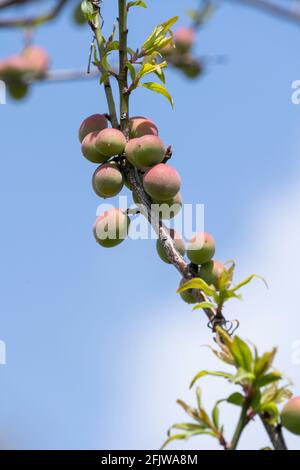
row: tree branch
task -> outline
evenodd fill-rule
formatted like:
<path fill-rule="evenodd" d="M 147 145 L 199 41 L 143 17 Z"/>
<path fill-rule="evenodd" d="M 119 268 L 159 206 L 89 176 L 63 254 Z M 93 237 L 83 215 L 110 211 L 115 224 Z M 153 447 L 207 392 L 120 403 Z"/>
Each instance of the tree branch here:
<path fill-rule="evenodd" d="M 282 429 L 281 425 L 273 426 L 267 423 L 265 417 L 261 415 L 260 417 L 262 422 L 275 450 L 288 450 L 285 440 L 282 433 Z"/>
<path fill-rule="evenodd" d="M 229 0 L 232 2 L 238 3 L 258 9 L 270 14 L 278 17 L 283 19 L 298 23 L 300 23 L 300 12 L 290 7 L 291 8 L 284 7 L 278 4 L 273 3 L 272 1 L 266 0 Z"/>
<path fill-rule="evenodd" d="M 129 124 L 129 94 L 127 93 L 128 89 L 128 70 L 126 64 L 128 58 L 127 55 L 127 37 L 128 33 L 127 26 L 127 17 L 128 13 L 127 8 L 127 4 L 126 0 L 118 0 L 118 5 L 119 15 L 118 19 L 119 25 L 119 77 L 118 84 L 119 82 L 120 104 L 120 127 L 128 140 L 129 134 L 128 126 Z"/>
<path fill-rule="evenodd" d="M 28 18 L 4 19 L 0 19 L 0 28 L 28 27 L 37 26 L 50 21 L 56 18 L 68 1 L 69 0 L 58 0 L 56 4 L 49 12 L 35 16 L 28 17 Z"/>

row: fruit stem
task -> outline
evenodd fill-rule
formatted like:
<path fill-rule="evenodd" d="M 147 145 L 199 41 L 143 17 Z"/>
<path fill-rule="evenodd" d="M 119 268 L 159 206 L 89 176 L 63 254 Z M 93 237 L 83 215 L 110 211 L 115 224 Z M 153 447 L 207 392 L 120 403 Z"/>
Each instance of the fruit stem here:
<path fill-rule="evenodd" d="M 122 131 L 128 140 L 129 134 L 129 94 L 127 93 L 128 89 L 128 69 L 126 64 L 128 59 L 127 52 L 127 38 L 128 34 L 127 23 L 127 17 L 128 13 L 127 8 L 127 4 L 126 0 L 118 0 L 119 15 L 118 19 L 119 25 L 119 77 L 118 84 L 119 82 L 120 102 L 120 127 Z"/>

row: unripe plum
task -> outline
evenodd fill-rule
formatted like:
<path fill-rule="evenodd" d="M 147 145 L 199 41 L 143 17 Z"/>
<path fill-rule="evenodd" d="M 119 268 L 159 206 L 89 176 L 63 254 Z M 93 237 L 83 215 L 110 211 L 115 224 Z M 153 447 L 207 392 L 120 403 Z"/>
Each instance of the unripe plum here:
<path fill-rule="evenodd" d="M 8 91 L 10 96 L 14 99 L 16 100 L 20 100 L 24 99 L 27 95 L 29 90 L 29 88 L 27 84 L 20 81 L 13 81 L 15 82 L 10 82 L 7 86 Z"/>
<path fill-rule="evenodd" d="M 144 188 L 147 193 L 151 197 L 155 200 L 164 201 L 168 200 L 172 198 L 179 192 L 181 184 L 181 180 L 179 174 L 175 169 L 168 165 L 160 163 L 149 169 L 145 174 L 143 178 L 143 182 Z"/>
<path fill-rule="evenodd" d="M 111 209 L 111 210 L 104 212 L 104 214 L 97 218 L 95 223 L 93 229 L 94 236 L 97 242 L 102 246 L 108 248 L 113 247 L 118 245 L 127 237 L 130 223 L 129 217 L 123 212 L 119 209 Z"/>
<path fill-rule="evenodd" d="M 284 407 L 281 413 L 281 422 L 283 426 L 293 434 L 300 435 L 300 397 L 294 397 L 290 399 Z"/>
<path fill-rule="evenodd" d="M 190 261 L 195 264 L 201 265 L 206 263 L 210 261 L 213 257 L 215 253 L 215 242 L 213 237 L 209 233 L 203 232 L 199 232 L 194 235 L 191 239 L 187 247 L 187 255 Z"/>
<path fill-rule="evenodd" d="M 78 25 L 82 25 L 86 24 L 87 21 L 82 11 L 81 6 L 81 2 L 77 5 L 76 5 L 73 11 L 73 18 L 74 22 Z"/>
<path fill-rule="evenodd" d="M 95 145 L 97 150 L 103 155 L 110 157 L 123 153 L 126 145 L 126 139 L 123 133 L 116 129 L 112 128 L 108 128 L 99 132 L 96 138 Z"/>
<path fill-rule="evenodd" d="M 0 66 L 0 74 L 1 78 L 3 78 L 8 81 L 13 80 L 20 80 L 22 76 L 24 73 L 24 60 L 21 56 L 15 55 L 1 61 Z"/>
<path fill-rule="evenodd" d="M 85 119 L 81 124 L 79 130 L 79 139 L 81 143 L 83 140 L 89 133 L 94 132 L 99 132 L 108 127 L 108 123 L 106 118 L 105 115 L 101 114 L 94 114 Z"/>
<path fill-rule="evenodd" d="M 119 169 L 118 165 L 114 162 L 110 162 L 102 165 L 97 168 L 93 174 L 92 183 L 93 188 L 97 195 L 104 198 L 111 197 L 115 196 L 122 190 L 124 182 L 122 173 Z"/>
<path fill-rule="evenodd" d="M 96 132 L 92 132 L 86 135 L 83 140 L 82 143 L 81 147 L 82 153 L 86 159 L 93 163 L 102 163 L 106 161 L 109 157 L 104 156 L 97 150 L 95 144 L 98 134 L 97 130 Z"/>
<path fill-rule="evenodd" d="M 164 220 L 169 220 L 175 217 L 180 211 L 182 207 L 182 198 L 180 192 L 178 192 L 174 197 L 168 200 L 164 201 L 153 201 L 153 204 L 159 206 L 156 208 L 155 206 L 154 209 L 159 213 L 159 217 Z"/>
<path fill-rule="evenodd" d="M 181 293 L 180 294 L 181 298 L 187 303 L 189 304 L 193 304 L 197 303 L 197 301 L 192 293 L 192 289 L 189 289 Z M 188 282 L 184 279 L 182 279 L 180 283 L 180 288 L 184 283 Z"/>
<path fill-rule="evenodd" d="M 163 141 L 157 136 L 153 135 L 144 135 L 143 137 L 131 139 L 127 144 L 125 150 L 126 156 L 129 162 L 133 165 L 140 169 L 152 166 L 162 162 L 165 156 L 165 149 Z"/>
<path fill-rule="evenodd" d="M 151 120 L 145 117 L 140 116 L 136 116 L 129 119 L 129 132 L 130 138 L 136 138 L 141 137 L 145 135 L 153 135 L 158 136 L 158 129 L 155 123 Z"/>
<path fill-rule="evenodd" d="M 177 251 L 183 256 L 185 255 L 185 246 L 184 242 L 181 237 L 173 228 L 169 230 L 171 238 L 174 240 L 174 243 Z M 156 246 L 158 254 L 162 260 L 166 263 L 170 264 L 167 254 L 160 239 L 158 237 L 156 244 Z"/>
<path fill-rule="evenodd" d="M 209 285 L 213 285 L 217 290 L 219 286 L 219 280 L 225 269 L 225 268 L 222 262 L 212 260 L 207 263 L 202 265 L 200 269 L 199 276 L 202 279 Z"/>
<path fill-rule="evenodd" d="M 180 27 L 175 31 L 174 36 L 174 41 L 177 51 L 181 53 L 185 53 L 189 51 L 193 45 L 195 40 L 195 33 L 193 29 L 188 27 Z"/>

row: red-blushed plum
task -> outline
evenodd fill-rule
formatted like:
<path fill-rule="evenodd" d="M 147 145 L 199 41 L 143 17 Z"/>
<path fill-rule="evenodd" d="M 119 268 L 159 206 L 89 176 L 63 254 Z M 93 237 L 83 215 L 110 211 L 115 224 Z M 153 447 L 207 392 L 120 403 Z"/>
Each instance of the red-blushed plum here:
<path fill-rule="evenodd" d="M 174 243 L 177 251 L 183 256 L 185 255 L 185 246 L 184 242 L 181 237 L 173 228 L 169 230 L 171 238 L 174 240 Z M 162 260 L 166 263 L 170 264 L 167 254 L 160 239 L 158 237 L 156 244 L 156 246 L 158 254 Z"/>
<path fill-rule="evenodd" d="M 283 426 L 293 434 L 300 435 L 300 396 L 294 397 L 289 400 L 284 407 L 281 413 L 281 422 Z"/>
<path fill-rule="evenodd" d="M 102 163 L 106 161 L 109 157 L 101 155 L 101 153 L 97 150 L 95 144 L 98 134 L 97 130 L 96 132 L 92 132 L 86 135 L 83 140 L 81 146 L 82 153 L 86 159 L 93 163 Z"/>
<path fill-rule="evenodd" d="M 165 156 L 165 147 L 163 142 L 158 136 L 152 135 L 145 135 L 142 137 L 136 138 L 129 140 L 126 146 L 125 151 L 126 156 L 129 162 L 137 168 L 142 169 L 155 165 L 162 162 Z"/>
<path fill-rule="evenodd" d="M 126 139 L 123 133 L 116 129 L 111 128 L 107 128 L 99 132 L 96 138 L 95 143 L 96 149 L 103 155 L 110 157 L 123 153 L 126 145 Z"/>
<path fill-rule="evenodd" d="M 224 264 L 218 261 L 217 261 L 212 260 L 207 263 L 203 264 L 200 269 L 199 276 L 202 279 L 209 285 L 213 285 L 217 290 L 219 286 L 219 280 L 223 273 L 225 269 L 225 268 Z"/>
<path fill-rule="evenodd" d="M 96 240 L 102 247 L 110 248 L 118 245 L 127 238 L 130 222 L 130 220 L 127 214 L 116 208 L 105 212 L 100 216 L 96 220 L 93 227 L 93 233 Z"/>
<path fill-rule="evenodd" d="M 96 169 L 93 175 L 92 181 L 92 185 L 95 192 L 98 196 L 105 198 L 116 196 L 122 189 L 124 184 L 123 176 L 116 162 L 109 162 L 103 164 Z"/>
<path fill-rule="evenodd" d="M 129 134 L 130 138 L 136 138 L 141 137 L 145 135 L 153 135 L 158 136 L 158 129 L 155 123 L 151 120 L 145 117 L 140 116 L 136 116 L 129 119 Z"/>
<path fill-rule="evenodd" d="M 108 122 L 105 115 L 101 114 L 93 114 L 85 119 L 81 124 L 79 130 L 79 139 L 81 143 L 86 136 L 87 135 L 92 132 L 99 132 L 108 127 Z"/>
<path fill-rule="evenodd" d="M 180 211 L 182 207 L 182 198 L 180 192 L 178 192 L 174 197 L 168 200 L 164 201 L 155 201 L 153 200 L 154 209 L 158 212 L 160 218 L 164 220 L 169 220 L 175 217 Z M 156 204 L 159 207 L 155 207 Z"/>
<path fill-rule="evenodd" d="M 175 31 L 174 36 L 174 43 L 178 52 L 182 53 L 186 53 L 190 50 L 193 45 L 195 41 L 195 33 L 193 29 L 189 27 L 180 27 Z"/>
<path fill-rule="evenodd" d="M 215 242 L 213 236 L 208 233 L 204 232 L 197 232 L 191 239 L 188 244 L 187 249 L 187 255 L 190 261 L 195 264 L 201 265 L 206 263 L 210 261 L 213 257 L 215 253 Z"/>
<path fill-rule="evenodd" d="M 50 65 L 50 61 L 49 56 L 46 50 L 41 47 L 35 45 L 31 45 L 26 47 L 22 52 L 21 57 L 23 58 L 24 62 L 25 71 L 39 77 L 43 77 L 49 69 Z"/>
<path fill-rule="evenodd" d="M 145 174 L 143 178 L 143 185 L 146 192 L 151 197 L 155 200 L 164 201 L 171 199 L 173 197 L 179 192 L 181 184 L 181 180 L 179 175 L 177 171 L 172 167 L 168 165 L 161 163 L 149 169 Z"/>

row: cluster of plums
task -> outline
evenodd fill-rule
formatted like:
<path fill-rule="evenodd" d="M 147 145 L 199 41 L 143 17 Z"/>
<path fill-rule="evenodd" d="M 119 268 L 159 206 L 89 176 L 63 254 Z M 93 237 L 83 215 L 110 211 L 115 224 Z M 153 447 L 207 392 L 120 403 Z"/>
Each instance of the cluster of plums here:
<path fill-rule="evenodd" d="M 129 137 L 128 141 L 120 130 L 108 127 L 108 121 L 105 114 L 94 114 L 84 120 L 79 129 L 79 138 L 83 155 L 90 161 L 99 165 L 92 176 L 92 186 L 97 195 L 104 198 L 112 197 L 118 195 L 125 184 L 130 189 L 130 183 L 124 179 L 119 156 L 126 158 L 138 171 L 142 181 L 145 192 L 150 196 L 153 210 L 157 210 L 160 219 L 171 219 L 179 212 L 182 206 L 180 191 L 181 181 L 178 172 L 170 165 L 165 163 L 166 153 L 165 145 L 158 135 L 158 128 L 152 120 L 140 116 L 132 117 L 129 121 Z M 178 251 L 183 257 L 186 253 L 190 261 L 199 270 L 197 274 L 209 284 L 218 288 L 219 279 L 225 268 L 223 264 L 212 259 L 215 253 L 215 243 L 213 238 L 210 234 L 202 232 L 195 234 L 186 247 L 180 235 L 170 228 L 170 234 Z M 97 242 L 104 247 L 112 247 L 118 245 L 127 237 L 130 221 L 128 215 L 119 209 L 111 209 L 96 219 L 93 230 Z M 159 238 L 156 245 L 158 254 L 164 262 L 169 263 L 168 256 Z M 182 294 L 182 298 L 189 303 L 197 303 L 191 291 L 187 291 Z M 134 193 L 133 198 L 136 204 L 140 204 Z M 106 230 L 109 226 L 110 233 Z"/>
<path fill-rule="evenodd" d="M 11 56 L 0 61 L 0 79 L 4 81 L 9 92 L 12 98 L 17 99 L 22 99 L 28 94 L 28 87 L 27 78 L 41 78 L 45 75 L 49 68 L 49 57 L 46 51 L 41 47 L 34 45 L 29 45 L 20 54 Z"/>
<path fill-rule="evenodd" d="M 162 52 L 163 54 L 173 66 L 181 71 L 189 78 L 197 78 L 203 71 L 203 67 L 200 61 L 196 59 L 192 56 L 191 51 L 195 43 L 195 33 L 192 28 L 183 26 L 177 29 L 174 34 L 173 39 L 173 43 L 164 48 Z"/>
<path fill-rule="evenodd" d="M 154 122 L 147 118 L 138 116 L 129 119 L 129 140 L 127 141 L 124 135 L 120 130 L 108 127 L 108 120 L 104 114 L 94 114 L 83 121 L 79 130 L 79 138 L 83 155 L 90 161 L 99 165 L 94 172 L 92 179 L 92 186 L 97 195 L 104 198 L 112 197 L 118 195 L 125 184 L 130 189 L 130 184 L 125 178 L 120 166 L 119 156 L 125 157 L 139 172 L 145 190 L 160 212 L 160 217 L 164 219 L 174 217 L 179 211 L 182 205 L 180 193 L 179 193 L 181 182 L 178 172 L 172 167 L 164 162 L 166 155 L 165 145 L 158 135 L 158 129 Z M 128 220 L 127 215 L 125 220 L 121 211 L 115 210 L 109 212 L 97 219 L 96 224 L 103 223 L 103 218 L 116 219 L 115 226 L 127 224 Z M 108 236 L 105 240 L 97 240 L 102 246 L 115 246 L 123 240 L 119 237 L 110 240 Z M 138 204 L 137 198 L 133 195 L 134 201 Z M 171 206 L 173 211 L 166 210 Z"/>
<path fill-rule="evenodd" d="M 198 232 L 191 238 L 186 247 L 180 235 L 172 229 L 170 229 L 170 234 L 177 250 L 183 257 L 185 253 L 196 271 L 196 276 L 204 280 L 209 285 L 213 285 L 217 290 L 219 287 L 219 281 L 225 269 L 224 264 L 218 261 L 213 259 L 215 252 L 215 242 L 213 236 L 205 232 Z M 190 289 L 180 294 L 183 300 L 190 304 L 198 303 Z M 162 260 L 169 263 L 168 257 L 160 240 L 158 238 L 157 243 L 157 251 Z M 183 283 L 184 279 L 180 282 Z"/>

